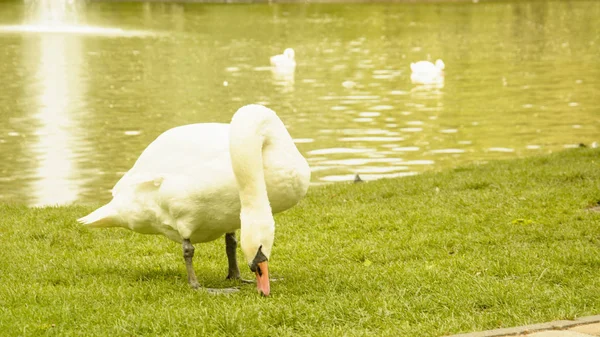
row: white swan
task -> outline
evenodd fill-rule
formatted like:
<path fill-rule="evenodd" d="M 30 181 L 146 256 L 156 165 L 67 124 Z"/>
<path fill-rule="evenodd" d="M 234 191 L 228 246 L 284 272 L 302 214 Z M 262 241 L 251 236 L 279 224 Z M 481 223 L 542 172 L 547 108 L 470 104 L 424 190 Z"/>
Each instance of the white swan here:
<path fill-rule="evenodd" d="M 415 63 L 411 63 L 410 67 L 413 73 L 425 73 L 438 74 L 442 74 L 445 67 L 444 62 L 439 58 L 434 64 L 428 61 L 420 61 Z"/>
<path fill-rule="evenodd" d="M 292 48 L 286 48 L 282 54 L 271 56 L 270 59 L 271 64 L 276 70 L 285 71 L 292 71 L 296 68 L 295 53 Z"/>
<path fill-rule="evenodd" d="M 187 125 L 174 128 L 163 133 L 144 150 L 132 168 L 113 187 L 113 198 L 111 202 L 77 221 L 91 227 L 124 227 L 143 234 L 161 234 L 175 241 L 182 242 L 189 283 L 194 289 L 199 286 L 192 264 L 195 243 L 212 241 L 225 234 L 226 248 L 229 265 L 228 278 L 239 278 L 240 274 L 235 257 L 236 244 L 234 231 L 241 227 L 241 247 L 246 260 L 252 271 L 256 273 L 257 289 L 265 296 L 269 295 L 268 260 L 274 240 L 274 220 L 272 214 L 283 211 L 295 205 L 307 192 L 310 179 L 310 169 L 305 159 L 297 149 L 285 127 L 274 111 L 259 105 L 249 105 L 239 109 L 234 115 L 230 124 L 208 123 Z"/>
<path fill-rule="evenodd" d="M 415 63 L 411 63 L 411 81 L 416 84 L 431 84 L 438 85 L 443 84 L 444 80 L 444 72 L 445 66 L 444 62 L 439 58 L 434 64 L 428 61 L 420 61 Z"/>

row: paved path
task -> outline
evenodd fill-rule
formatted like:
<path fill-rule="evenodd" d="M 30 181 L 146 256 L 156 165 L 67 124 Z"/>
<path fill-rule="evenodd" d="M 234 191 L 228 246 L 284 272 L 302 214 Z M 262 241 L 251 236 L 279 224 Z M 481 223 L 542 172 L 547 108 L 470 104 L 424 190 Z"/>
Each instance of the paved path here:
<path fill-rule="evenodd" d="M 575 320 L 563 320 L 517 327 L 492 330 L 463 334 L 448 336 L 446 337 L 491 337 L 514 336 L 541 337 L 600 337 L 600 315 L 594 316 L 582 317 Z"/>

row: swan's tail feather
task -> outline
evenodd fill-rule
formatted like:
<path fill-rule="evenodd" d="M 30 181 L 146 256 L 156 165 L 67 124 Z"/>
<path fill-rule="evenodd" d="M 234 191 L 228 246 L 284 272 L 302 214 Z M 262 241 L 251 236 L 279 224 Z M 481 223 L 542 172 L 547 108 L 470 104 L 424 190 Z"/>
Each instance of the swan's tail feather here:
<path fill-rule="evenodd" d="M 103 206 L 91 213 L 77 220 L 81 224 L 93 228 L 108 227 L 117 226 L 116 219 L 117 219 L 115 210 L 110 203 L 104 206 Z"/>

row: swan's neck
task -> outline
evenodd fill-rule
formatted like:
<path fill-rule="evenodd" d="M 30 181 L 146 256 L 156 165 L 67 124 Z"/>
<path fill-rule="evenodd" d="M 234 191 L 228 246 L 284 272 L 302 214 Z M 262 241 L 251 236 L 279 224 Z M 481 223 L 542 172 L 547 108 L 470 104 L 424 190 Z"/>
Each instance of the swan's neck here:
<path fill-rule="evenodd" d="M 291 142 L 291 138 L 282 123 L 273 111 L 265 107 L 257 105 L 249 105 L 238 110 L 232 120 L 230 127 L 230 152 L 232 164 L 238 187 L 241 205 L 241 233 L 242 249 L 246 255 L 246 258 L 251 260 L 259 247 L 263 245 L 262 252 L 269 257 L 274 235 L 274 221 L 268 197 L 264 169 L 264 158 L 263 154 L 266 149 L 274 150 L 283 143 Z"/>
<path fill-rule="evenodd" d="M 264 173 L 262 147 L 263 149 L 264 136 L 257 134 L 245 135 L 243 131 L 234 132 L 232 128 L 231 150 L 230 150 L 233 167 L 238 185 L 241 205 L 242 209 L 260 209 L 270 212 L 270 210 Z"/>
<path fill-rule="evenodd" d="M 264 107 L 260 106 L 246 106 L 241 109 L 235 114 L 230 126 L 230 153 L 232 165 L 238 186 L 242 210 L 246 209 L 261 210 L 270 212 L 270 209 L 264 172 L 263 153 L 263 149 L 272 136 L 271 124 L 269 119 L 263 111 Z"/>

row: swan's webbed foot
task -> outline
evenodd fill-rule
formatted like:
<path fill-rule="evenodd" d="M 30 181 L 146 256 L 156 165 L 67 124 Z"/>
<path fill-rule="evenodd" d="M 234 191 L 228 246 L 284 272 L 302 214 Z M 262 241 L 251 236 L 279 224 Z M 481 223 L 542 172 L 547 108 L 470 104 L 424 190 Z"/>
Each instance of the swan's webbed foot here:
<path fill-rule="evenodd" d="M 228 274 L 228 275 L 226 279 L 231 280 L 237 280 L 243 283 L 249 283 L 247 284 L 254 283 L 256 282 L 253 280 L 249 280 L 241 278 L 241 277 L 238 272 L 237 276 L 236 274 L 232 275 L 230 274 L 232 273 Z"/>
<path fill-rule="evenodd" d="M 241 291 L 237 288 L 234 287 L 230 288 L 205 288 L 208 293 L 214 295 L 225 295 L 235 293 Z"/>
<path fill-rule="evenodd" d="M 192 264 L 195 248 L 191 243 L 189 239 L 184 239 L 182 243 L 183 251 L 183 256 L 185 261 L 188 278 L 188 282 L 191 288 L 198 289 L 200 286 L 193 268 L 193 262 Z"/>

